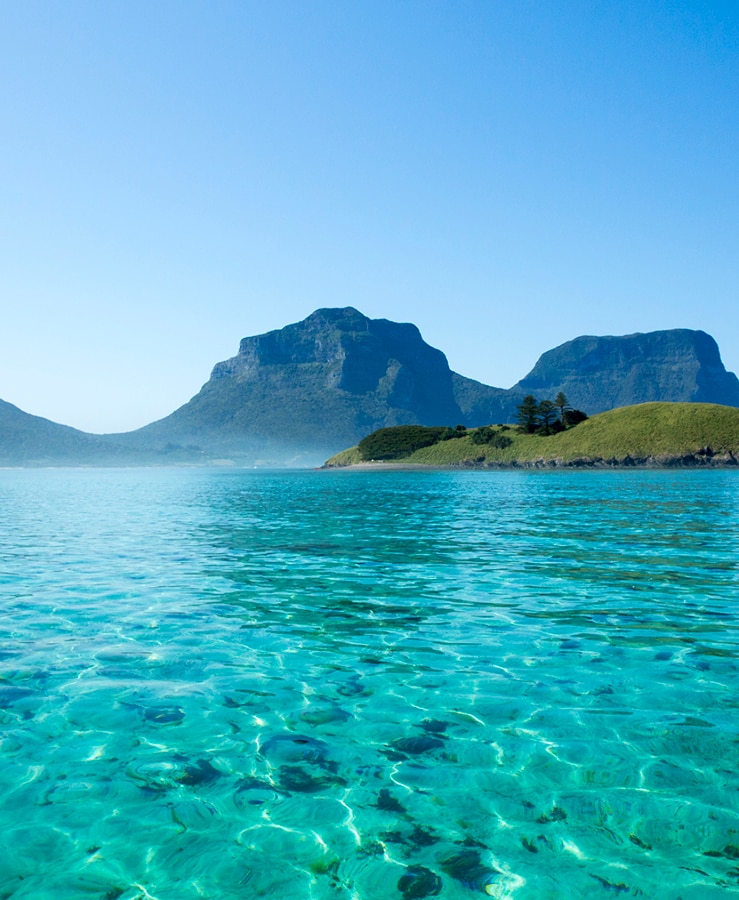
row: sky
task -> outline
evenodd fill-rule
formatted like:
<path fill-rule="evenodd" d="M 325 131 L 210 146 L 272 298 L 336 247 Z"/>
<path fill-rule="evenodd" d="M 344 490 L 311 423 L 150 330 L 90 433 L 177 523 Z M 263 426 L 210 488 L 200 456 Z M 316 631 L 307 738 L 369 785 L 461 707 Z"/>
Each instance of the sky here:
<path fill-rule="evenodd" d="M 541 353 L 581 334 L 623 334 L 681 327 L 705 330 L 717 339 L 726 368 L 739 373 L 739 4 L 732 1 L 581 0 L 422 0 L 258 0 L 108 0 L 0 0 L 0 398 L 36 415 L 92 432 L 127 431 L 167 415 L 198 392 L 216 362 L 237 354 L 239 339 L 297 322 L 319 307 L 354 306 L 370 317 L 415 323 L 428 343 L 444 351 L 453 371 L 499 387 L 510 387 L 530 370 Z"/>

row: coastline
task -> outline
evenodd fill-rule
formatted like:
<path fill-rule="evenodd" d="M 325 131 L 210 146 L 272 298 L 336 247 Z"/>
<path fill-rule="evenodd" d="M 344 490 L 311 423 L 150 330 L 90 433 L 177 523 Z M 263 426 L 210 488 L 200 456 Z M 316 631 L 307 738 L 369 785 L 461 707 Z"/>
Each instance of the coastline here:
<path fill-rule="evenodd" d="M 497 461 L 482 459 L 467 459 L 454 463 L 444 464 L 392 461 L 393 462 L 369 461 L 344 465 L 327 463 L 320 467 L 321 470 L 383 471 L 436 470 L 517 470 L 598 469 L 732 469 L 739 468 L 739 460 L 732 452 L 725 454 L 702 454 L 664 455 L 641 457 L 626 456 L 621 458 L 581 457 L 570 460 L 558 458 L 539 458 L 532 460 Z"/>

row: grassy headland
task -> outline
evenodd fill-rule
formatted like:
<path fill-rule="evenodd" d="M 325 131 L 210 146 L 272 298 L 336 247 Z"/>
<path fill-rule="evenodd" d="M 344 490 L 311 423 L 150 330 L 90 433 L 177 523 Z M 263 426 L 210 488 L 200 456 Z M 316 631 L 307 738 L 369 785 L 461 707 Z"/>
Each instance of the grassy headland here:
<path fill-rule="evenodd" d="M 385 459 L 395 464 L 466 467 L 647 466 L 668 466 L 739 465 L 739 408 L 712 404 L 651 402 L 616 409 L 596 415 L 574 427 L 553 435 L 523 434 L 516 426 L 486 426 L 492 439 L 485 443 L 476 443 L 475 434 L 481 429 L 468 429 L 463 432 Z M 341 452 L 327 461 L 326 467 L 340 467 L 372 464 L 372 458 L 361 452 L 360 445 Z"/>

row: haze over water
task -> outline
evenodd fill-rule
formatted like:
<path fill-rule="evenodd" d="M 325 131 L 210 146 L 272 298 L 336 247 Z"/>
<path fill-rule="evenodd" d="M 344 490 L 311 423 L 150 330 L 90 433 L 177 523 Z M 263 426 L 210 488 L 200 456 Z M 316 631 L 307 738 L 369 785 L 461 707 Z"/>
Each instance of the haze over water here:
<path fill-rule="evenodd" d="M 0 736 L 0 897 L 14 900 L 304 898 L 568 898 L 617 896 L 701 900 L 739 895 L 739 759 L 738 718 L 739 481 L 734 471 L 535 472 L 254 472 L 203 470 L 76 470 L 0 471 Z"/>

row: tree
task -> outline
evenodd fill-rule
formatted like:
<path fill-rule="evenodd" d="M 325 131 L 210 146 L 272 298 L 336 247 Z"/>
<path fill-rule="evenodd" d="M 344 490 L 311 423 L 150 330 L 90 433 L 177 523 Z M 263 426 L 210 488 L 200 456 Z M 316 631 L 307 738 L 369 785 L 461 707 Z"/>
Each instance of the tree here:
<path fill-rule="evenodd" d="M 550 400 L 543 400 L 538 405 L 538 409 L 539 425 L 538 432 L 545 435 L 551 434 L 553 421 L 555 417 L 555 411 L 558 407 Z"/>
<path fill-rule="evenodd" d="M 540 424 L 539 415 L 539 403 L 533 395 L 530 394 L 525 396 L 522 402 L 517 408 L 517 421 L 521 430 L 526 433 L 532 434 L 536 431 Z"/>
<path fill-rule="evenodd" d="M 569 402 L 565 394 L 560 390 L 555 398 L 554 403 L 555 407 L 559 410 L 559 414 L 560 422 L 564 425 L 566 425 L 566 412 L 570 409 Z"/>

